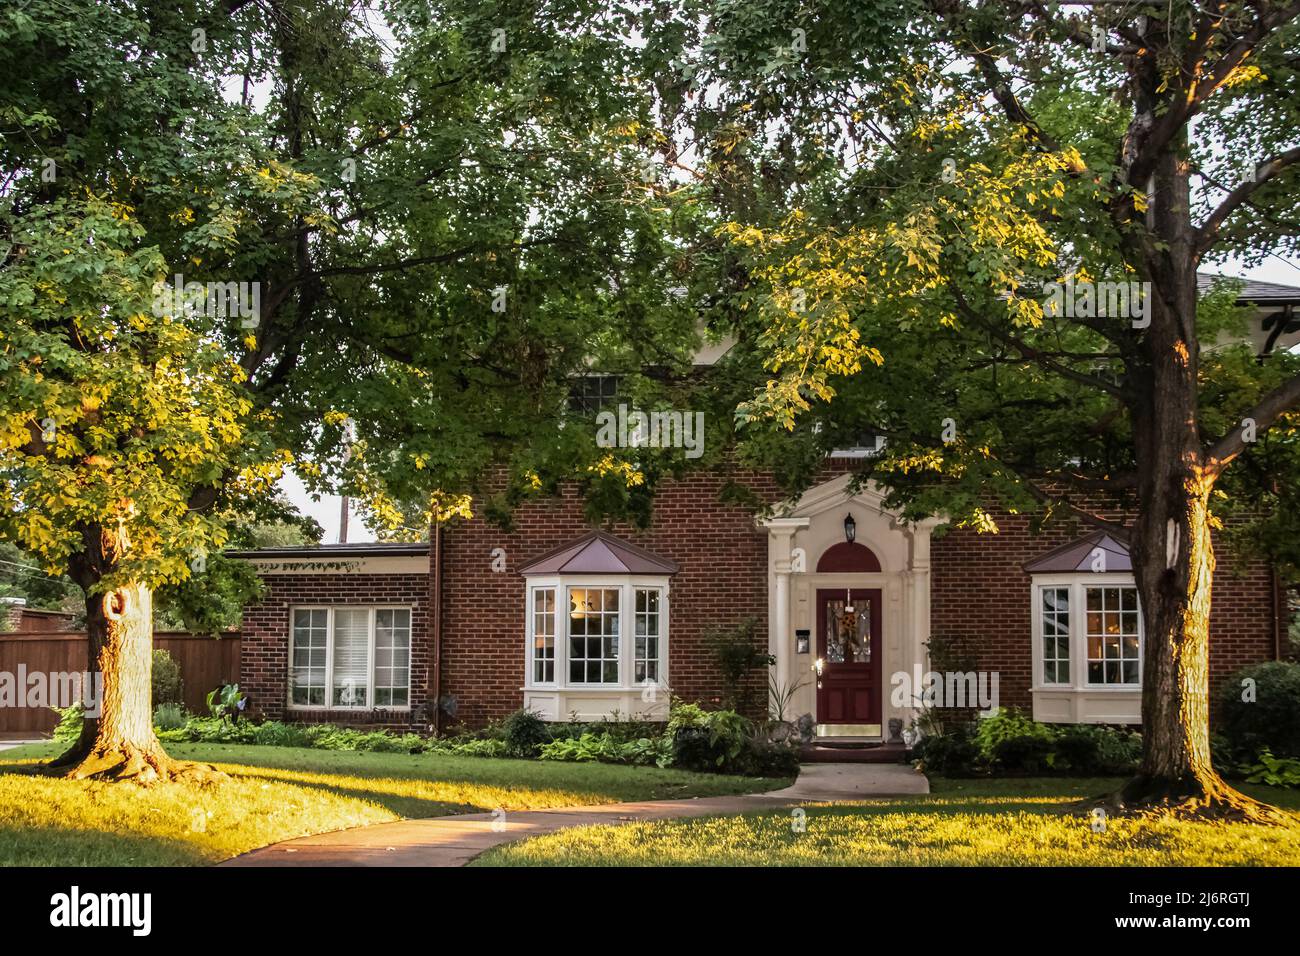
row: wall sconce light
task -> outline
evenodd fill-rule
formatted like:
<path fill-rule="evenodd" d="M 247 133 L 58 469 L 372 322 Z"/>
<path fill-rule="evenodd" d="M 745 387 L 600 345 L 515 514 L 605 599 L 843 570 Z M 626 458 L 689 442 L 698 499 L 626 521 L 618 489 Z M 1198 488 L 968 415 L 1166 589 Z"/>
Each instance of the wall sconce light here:
<path fill-rule="evenodd" d="M 850 543 L 854 543 L 856 530 L 856 523 L 851 513 L 845 516 L 844 523 L 843 522 L 846 541 Z"/>

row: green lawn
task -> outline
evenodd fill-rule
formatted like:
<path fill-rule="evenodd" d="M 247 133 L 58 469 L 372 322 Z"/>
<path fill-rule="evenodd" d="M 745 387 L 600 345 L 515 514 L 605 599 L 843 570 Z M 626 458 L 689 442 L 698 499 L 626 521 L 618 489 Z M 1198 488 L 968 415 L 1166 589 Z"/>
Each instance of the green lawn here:
<path fill-rule="evenodd" d="M 798 833 L 791 810 L 722 817 L 578 828 L 499 847 L 478 858 L 474 865 L 545 866 L 661 866 L 665 865 L 784 866 L 815 865 L 878 866 L 1002 865 L 1025 866 L 1097 866 L 1300 865 L 1300 813 L 1290 829 L 1231 824 L 1177 823 L 1167 820 L 1110 819 L 1103 833 L 1094 832 L 1089 820 L 1056 812 L 1065 803 L 1115 790 L 1121 780 L 1035 778 L 987 781 L 933 779 L 930 796 L 862 803 L 806 806 L 805 831 Z M 1300 793 L 1248 785 L 1241 789 L 1258 798 L 1293 809 L 1300 808 Z"/>
<path fill-rule="evenodd" d="M 208 789 L 174 782 L 144 789 L 134 784 L 105 784 L 31 775 L 19 772 L 58 753 L 62 745 L 46 743 L 0 752 L 0 865 L 178 865 L 216 862 L 260 846 L 303 835 L 412 817 L 501 809 L 519 810 L 636 800 L 735 794 L 779 788 L 789 781 L 707 775 L 653 768 L 440 756 L 351 752 L 213 744 L 170 744 L 172 756 L 217 764 L 232 777 L 228 783 Z"/>

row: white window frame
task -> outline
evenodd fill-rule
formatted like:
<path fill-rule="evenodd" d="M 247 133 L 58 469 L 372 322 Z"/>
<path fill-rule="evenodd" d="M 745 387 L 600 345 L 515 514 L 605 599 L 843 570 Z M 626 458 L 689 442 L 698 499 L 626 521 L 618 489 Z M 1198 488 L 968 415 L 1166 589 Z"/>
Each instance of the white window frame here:
<path fill-rule="evenodd" d="M 659 590 L 659 628 L 657 661 L 658 679 L 646 683 L 662 690 L 668 687 L 670 608 L 669 580 L 667 576 L 641 575 L 546 575 L 527 578 L 524 690 L 569 690 L 605 693 L 614 692 L 644 691 L 646 684 L 635 684 L 635 598 L 637 590 Z M 570 588 L 619 590 L 619 636 L 618 681 L 614 683 L 571 682 L 569 675 L 569 642 L 568 617 Z M 554 627 L 555 633 L 554 680 L 550 682 L 535 682 L 535 636 L 534 592 L 546 589 L 555 589 Z"/>
<path fill-rule="evenodd" d="M 288 618 L 288 656 L 289 668 L 286 684 L 286 699 L 288 709 L 296 711 L 313 711 L 328 710 L 342 712 L 361 712 L 374 711 L 409 712 L 412 689 L 415 619 L 414 606 L 406 604 L 331 605 L 314 603 L 290 606 Z M 407 705 L 378 705 L 374 704 L 375 678 L 376 612 L 383 610 L 399 610 L 408 612 L 409 620 Z M 342 705 L 333 704 L 335 610 L 368 611 L 367 638 L 367 663 L 366 700 L 364 704 Z M 321 611 L 327 611 L 325 686 L 325 704 L 300 704 L 293 701 L 293 682 L 294 624 L 298 611 Z"/>
<path fill-rule="evenodd" d="M 1077 572 L 1062 574 L 1033 574 L 1031 587 L 1032 613 L 1032 690 L 1046 692 L 1072 691 L 1103 694 L 1112 693 L 1130 694 L 1141 690 L 1143 685 L 1145 633 L 1140 593 L 1138 597 L 1138 682 L 1131 684 L 1089 683 L 1088 678 L 1087 618 L 1086 589 L 1100 587 L 1128 587 L 1137 589 L 1132 574 L 1115 572 L 1099 573 Z M 1047 683 L 1044 678 L 1042 590 L 1065 588 L 1069 590 L 1069 684 Z"/>

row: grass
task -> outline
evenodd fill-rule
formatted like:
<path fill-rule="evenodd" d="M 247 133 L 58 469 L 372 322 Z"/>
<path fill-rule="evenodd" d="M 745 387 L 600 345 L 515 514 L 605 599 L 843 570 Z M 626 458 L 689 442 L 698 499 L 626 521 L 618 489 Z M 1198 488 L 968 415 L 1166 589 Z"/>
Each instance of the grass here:
<path fill-rule="evenodd" d="M 806 806 L 803 832 L 799 832 L 790 809 L 733 816 L 577 828 L 498 847 L 479 858 L 473 865 L 542 866 L 803 866 L 1173 866 L 1296 865 L 1300 860 L 1300 813 L 1292 829 L 1112 817 L 1101 832 L 1094 832 L 1090 820 L 1057 812 L 1070 801 L 1115 790 L 1121 780 L 1036 778 L 986 781 L 932 779 L 931 795 L 851 804 Z M 1293 810 L 1300 808 L 1300 794 L 1268 787 L 1243 786 L 1250 795 Z"/>
<path fill-rule="evenodd" d="M 173 782 L 144 789 L 134 784 L 104 784 L 24 773 L 60 751 L 63 745 L 44 743 L 0 752 L 0 865 L 140 866 L 206 864 L 297 836 L 401 819 L 497 809 L 520 810 L 637 800 L 736 794 L 778 788 L 789 781 L 697 774 L 681 771 L 606 765 L 214 744 L 171 744 L 167 751 L 175 757 L 214 763 L 232 777 L 227 784 L 205 788 Z"/>

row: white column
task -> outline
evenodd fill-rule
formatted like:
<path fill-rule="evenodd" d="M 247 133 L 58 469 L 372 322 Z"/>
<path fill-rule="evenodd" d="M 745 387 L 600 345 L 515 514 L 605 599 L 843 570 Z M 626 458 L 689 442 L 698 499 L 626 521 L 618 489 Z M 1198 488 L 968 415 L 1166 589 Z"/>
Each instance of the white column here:
<path fill-rule="evenodd" d="M 789 624 L 790 618 L 790 572 L 787 560 L 784 570 L 778 568 L 775 572 L 775 618 L 777 623 L 776 634 L 769 637 L 769 652 L 776 657 L 775 671 L 777 684 L 780 688 L 788 686 L 790 678 Z"/>
<path fill-rule="evenodd" d="M 790 577 L 793 572 L 792 563 L 793 540 L 797 531 L 808 526 L 809 518 L 774 518 L 761 522 L 768 532 L 769 584 L 768 651 L 775 659 L 775 679 L 780 687 L 789 686 L 793 648 L 791 632 Z"/>

